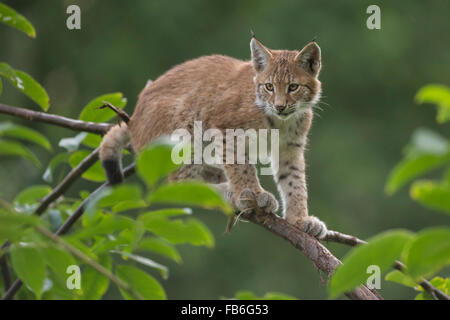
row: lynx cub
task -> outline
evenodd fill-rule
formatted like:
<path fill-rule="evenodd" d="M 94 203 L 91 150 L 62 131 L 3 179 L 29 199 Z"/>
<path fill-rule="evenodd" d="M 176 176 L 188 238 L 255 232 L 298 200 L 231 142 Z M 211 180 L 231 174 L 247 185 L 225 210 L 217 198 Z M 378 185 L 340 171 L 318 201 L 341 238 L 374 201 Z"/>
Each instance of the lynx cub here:
<path fill-rule="evenodd" d="M 323 238 L 327 232 L 325 224 L 315 217 L 308 215 L 304 151 L 313 116 L 312 106 L 320 99 L 321 85 L 318 76 L 321 66 L 321 50 L 314 41 L 307 44 L 301 51 L 270 50 L 253 36 L 250 43 L 252 61 L 243 61 L 219 55 L 201 57 L 174 67 L 145 88 L 141 92 L 134 112 L 128 125 L 114 126 L 105 137 L 101 145 L 100 157 L 110 183 L 117 183 L 123 180 L 121 169 L 121 149 L 131 142 L 132 149 L 138 151 L 159 136 L 171 134 L 175 129 L 182 128 L 192 131 L 194 122 L 202 120 L 204 130 L 215 127 L 223 132 L 227 129 L 279 129 L 279 164 L 273 172 L 283 203 L 283 213 L 287 220 L 313 236 Z M 170 179 L 202 179 L 211 183 L 227 197 L 232 205 L 239 211 L 251 209 L 252 203 L 267 212 L 276 212 L 279 204 L 274 196 L 261 187 L 254 164 L 224 164 L 220 168 L 204 165 L 186 165 L 173 175 Z M 255 201 L 248 201 L 251 196 Z"/>

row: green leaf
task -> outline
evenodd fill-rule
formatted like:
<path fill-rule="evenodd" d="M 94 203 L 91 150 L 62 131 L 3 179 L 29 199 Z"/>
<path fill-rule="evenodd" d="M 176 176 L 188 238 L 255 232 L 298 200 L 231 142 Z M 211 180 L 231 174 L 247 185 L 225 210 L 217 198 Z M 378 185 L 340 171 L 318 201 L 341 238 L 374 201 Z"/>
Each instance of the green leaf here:
<path fill-rule="evenodd" d="M 100 215 L 100 222 L 94 225 L 92 224 L 87 224 L 87 226 L 73 233 L 71 237 L 79 239 L 85 239 L 96 236 L 105 234 L 106 235 L 111 235 L 115 232 L 121 231 L 133 228 L 135 224 L 134 220 L 128 217 L 116 215 Z"/>
<path fill-rule="evenodd" d="M 161 274 L 161 275 L 164 279 L 168 279 L 169 271 L 167 267 L 152 260 L 148 258 L 139 255 L 133 254 L 127 252 L 115 250 L 111 251 L 113 252 L 121 255 L 123 259 L 130 259 L 148 267 L 157 269 Z"/>
<path fill-rule="evenodd" d="M 65 152 L 61 153 L 57 155 L 51 160 L 42 177 L 45 182 L 51 183 L 53 180 L 53 175 L 55 170 L 60 164 L 64 163 L 68 163 L 69 159 L 69 154 Z"/>
<path fill-rule="evenodd" d="M 124 211 L 128 211 L 133 209 L 137 209 L 147 207 L 148 205 L 145 201 L 145 200 L 140 199 L 142 200 L 125 200 L 118 203 L 112 207 L 113 212 L 116 213 Z"/>
<path fill-rule="evenodd" d="M 398 283 L 408 287 L 414 288 L 418 286 L 416 282 L 407 275 L 402 272 L 398 270 L 393 270 L 385 276 L 385 280 Z"/>
<path fill-rule="evenodd" d="M 4 155 L 9 156 L 19 156 L 31 161 L 33 163 L 38 167 L 42 166 L 41 165 L 39 160 L 34 153 L 32 153 L 29 149 L 25 147 L 21 144 L 17 142 L 2 140 L 0 140 L 0 156 Z"/>
<path fill-rule="evenodd" d="M 153 203 L 162 203 L 197 206 L 209 209 L 217 209 L 221 210 L 227 214 L 232 214 L 233 211 L 229 204 L 225 201 L 219 193 L 211 187 L 201 182 L 181 182 L 179 183 L 175 183 L 164 185 L 159 188 L 153 193 L 149 194 L 149 201 Z"/>
<path fill-rule="evenodd" d="M 433 286 L 441 291 L 447 295 L 449 295 L 450 291 L 450 278 L 434 277 L 430 282 Z M 422 287 L 419 287 L 419 291 L 423 291 L 415 297 L 415 300 L 435 300 L 435 298 L 428 293 L 429 292 L 424 291 Z"/>
<path fill-rule="evenodd" d="M 406 149 L 407 153 L 403 160 L 393 168 L 389 176 L 385 189 L 386 193 L 393 194 L 404 185 L 411 180 L 430 171 L 440 167 L 450 162 L 450 148 L 447 140 L 433 131 L 423 128 L 419 128 L 413 133 L 411 141 Z"/>
<path fill-rule="evenodd" d="M 10 249 L 12 265 L 15 272 L 20 279 L 34 292 L 38 299 L 40 299 L 44 284 L 45 274 L 45 261 L 38 249 L 30 246 L 19 246 L 13 245 Z"/>
<path fill-rule="evenodd" d="M 50 193 L 52 189 L 46 185 L 36 185 L 27 188 L 18 194 L 13 201 L 13 205 L 16 210 L 20 212 L 24 212 L 29 213 L 33 211 L 39 204 L 40 200 Z"/>
<path fill-rule="evenodd" d="M 90 133 L 88 133 L 85 138 L 82 142 L 82 144 L 92 148 L 98 148 L 102 140 L 102 137 L 96 134 Z"/>
<path fill-rule="evenodd" d="M 429 103 L 436 104 L 438 109 L 437 118 L 438 123 L 443 123 L 450 120 L 450 91 L 448 87 L 444 85 L 436 84 L 430 84 L 420 89 L 418 93 L 416 94 L 415 99 L 417 103 Z"/>
<path fill-rule="evenodd" d="M 49 275 L 49 279 L 51 280 L 53 284 L 51 292 L 54 294 L 51 298 L 44 297 L 43 299 L 62 300 L 70 300 L 74 299 L 74 295 L 75 293 L 74 291 L 67 288 L 67 286 L 66 279 L 61 279 L 54 274 L 55 273 L 50 273 Z M 66 277 L 69 276 L 67 273 Z"/>
<path fill-rule="evenodd" d="M 60 140 L 58 146 L 65 148 L 68 152 L 72 152 L 77 151 L 81 143 L 85 138 L 87 134 L 86 132 L 81 132 L 74 137 L 68 138 L 64 138 Z"/>
<path fill-rule="evenodd" d="M 102 208 L 114 206 L 123 201 L 138 201 L 142 199 L 142 192 L 140 186 L 136 185 L 127 184 L 118 185 L 113 187 L 109 187 L 110 192 L 104 194 L 101 198 L 97 199 L 96 205 L 98 208 Z"/>
<path fill-rule="evenodd" d="M 140 187 L 136 185 L 122 185 L 117 186 L 105 188 L 98 193 L 94 195 L 87 205 L 85 214 L 83 216 L 83 222 L 85 226 L 92 225 L 98 220 L 99 216 L 99 209 L 114 206 L 122 202 L 136 201 L 140 201 L 142 197 L 142 193 Z"/>
<path fill-rule="evenodd" d="M 32 38 L 35 38 L 36 34 L 35 30 L 33 26 L 25 17 L 21 15 L 11 8 L 0 2 L 0 22 L 1 22 L 9 26 L 17 29 L 23 32 Z"/>
<path fill-rule="evenodd" d="M 450 294 L 450 280 L 449 278 L 435 277 L 429 281 L 435 287 L 440 290 L 444 293 L 448 295 Z"/>
<path fill-rule="evenodd" d="M 140 177 L 146 182 L 148 186 L 152 186 L 161 179 L 166 177 L 170 173 L 176 170 L 180 166 L 175 164 L 172 160 L 171 156 L 173 144 L 166 142 L 161 141 L 151 145 L 146 149 L 139 154 L 137 162 L 137 172 Z"/>
<path fill-rule="evenodd" d="M 26 229 L 31 226 L 34 226 L 42 223 L 42 220 L 34 216 L 19 214 L 10 210 L 7 208 L 0 208 L 0 239 L 2 242 L 8 239 L 12 242 L 16 242 L 23 241 L 23 238 L 29 234 Z"/>
<path fill-rule="evenodd" d="M 411 198 L 428 208 L 449 214 L 450 214 L 450 183 L 446 182 L 442 183 L 438 183 L 433 181 L 416 181 L 412 186 L 410 192 Z"/>
<path fill-rule="evenodd" d="M 450 264 L 450 228 L 433 228 L 420 232 L 414 239 L 405 249 L 403 256 L 403 260 L 407 266 L 408 273 L 412 278 L 417 280 L 422 276 L 426 278 L 434 274 Z"/>
<path fill-rule="evenodd" d="M 18 79 L 21 79 L 18 81 L 17 88 L 20 90 L 27 96 L 37 103 L 44 111 L 47 111 L 50 105 L 50 101 L 47 93 L 44 88 L 29 75 L 27 73 L 17 70 L 15 70 Z"/>
<path fill-rule="evenodd" d="M 341 294 L 350 290 L 364 283 L 368 277 L 367 268 L 372 265 L 379 266 L 382 275 L 393 265 L 395 261 L 400 255 L 406 243 L 412 238 L 412 234 L 403 230 L 391 230 L 380 234 L 370 239 L 367 244 L 362 245 L 352 249 L 343 260 L 343 265 L 338 267 L 331 279 L 329 288 L 330 298 L 336 298 Z"/>
<path fill-rule="evenodd" d="M 84 179 L 96 182 L 104 182 L 106 179 L 105 173 L 99 161 L 96 161 L 82 176 Z M 81 150 L 72 154 L 69 159 L 69 162 L 72 168 L 74 168 L 82 161 L 88 156 L 90 155 L 90 152 L 85 150 Z"/>
<path fill-rule="evenodd" d="M 408 182 L 413 179 L 425 173 L 440 167 L 447 163 L 450 159 L 450 153 L 442 156 L 430 155 L 422 155 L 414 158 L 406 159 L 402 160 L 391 172 L 389 176 L 387 184 L 385 189 L 388 194 L 393 194 Z"/>
<path fill-rule="evenodd" d="M 48 140 L 45 136 L 34 130 L 26 127 L 14 124 L 9 122 L 0 123 L 0 137 L 4 136 L 16 138 L 32 142 L 39 145 L 48 150 L 51 150 L 51 146 Z"/>
<path fill-rule="evenodd" d="M 446 155 L 449 151 L 449 144 L 448 140 L 439 134 L 429 129 L 425 128 L 418 128 L 413 132 L 412 136 L 411 141 L 407 147 L 406 150 L 409 155 L 420 155 L 424 154 L 441 155 Z"/>
<path fill-rule="evenodd" d="M 2 81 L 0 77 L 0 96 L 2 92 Z"/>
<path fill-rule="evenodd" d="M 39 217 L 28 215 L 22 214 L 12 211 L 7 208 L 0 208 L 0 226 L 2 227 L 9 228 L 22 227 L 23 225 L 28 226 L 34 226 L 39 224 L 43 221 L 38 218 Z"/>
<path fill-rule="evenodd" d="M 80 298 L 86 300 L 99 300 L 106 292 L 108 288 L 110 280 L 104 276 L 90 266 L 86 266 L 86 268 L 82 270 L 81 284 L 81 288 L 78 293 L 81 294 Z M 108 254 L 104 254 L 99 257 L 99 263 L 108 270 L 111 271 L 112 264 L 110 256 Z"/>
<path fill-rule="evenodd" d="M 0 75 L 7 79 L 12 85 L 27 96 L 34 101 L 45 111 L 47 111 L 49 107 L 49 98 L 44 88 L 38 83 L 29 75 L 24 72 L 17 70 L 12 69 L 8 64 L 4 63 L 0 63 Z"/>
<path fill-rule="evenodd" d="M 177 208 L 175 209 L 164 209 L 152 211 L 146 213 L 140 214 L 138 219 L 143 220 L 144 224 L 148 222 L 152 219 L 159 218 L 167 217 L 171 217 L 181 215 L 191 215 L 193 211 L 189 208 Z"/>
<path fill-rule="evenodd" d="M 116 269 L 116 275 L 121 279 L 130 285 L 132 289 L 145 299 L 150 300 L 162 300 L 166 299 L 166 295 L 162 287 L 153 277 L 141 270 L 137 268 L 131 266 L 123 265 L 119 265 Z M 130 294 L 122 289 L 119 289 L 124 298 L 129 300 L 134 299 Z"/>
<path fill-rule="evenodd" d="M 158 254 L 171 259 L 178 263 L 182 263 L 182 259 L 176 248 L 168 242 L 163 239 L 157 238 L 145 238 L 139 243 L 138 250 L 144 250 L 154 252 Z"/>
<path fill-rule="evenodd" d="M 84 121 L 101 122 L 105 122 L 116 116 L 115 112 L 107 108 L 101 109 L 97 109 L 103 105 L 105 100 L 106 101 L 119 108 L 124 108 L 128 99 L 124 98 L 122 93 L 110 93 L 98 97 L 89 102 L 83 109 L 80 114 L 79 119 Z"/>
<path fill-rule="evenodd" d="M 42 249 L 42 252 L 45 258 L 46 262 L 58 278 L 65 281 L 68 276 L 66 272 L 68 267 L 72 265 L 76 265 L 77 264 L 75 260 L 72 255 L 65 251 L 59 248 L 55 247 L 47 247 Z"/>
<path fill-rule="evenodd" d="M 240 291 L 235 294 L 235 299 L 240 300 L 298 300 L 298 299 L 289 295 L 283 293 L 271 292 L 266 293 L 263 297 L 260 297 L 256 295 L 252 292 L 251 291 L 243 290 L 244 291 Z"/>
<path fill-rule="evenodd" d="M 145 227 L 154 234 L 161 237 L 174 244 L 183 243 L 187 242 L 196 245 L 204 245 L 208 247 L 213 247 L 215 243 L 213 235 L 205 225 L 198 220 L 193 218 L 184 220 L 179 219 L 175 220 L 169 220 L 165 218 L 154 218 L 144 222 Z"/>

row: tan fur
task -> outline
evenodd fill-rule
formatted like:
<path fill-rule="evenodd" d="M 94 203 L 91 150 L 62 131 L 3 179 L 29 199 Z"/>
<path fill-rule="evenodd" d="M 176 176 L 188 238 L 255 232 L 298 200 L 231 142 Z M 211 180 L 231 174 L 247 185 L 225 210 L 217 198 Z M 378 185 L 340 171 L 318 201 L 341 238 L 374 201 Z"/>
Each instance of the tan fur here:
<path fill-rule="evenodd" d="M 100 146 L 100 153 L 99 155 L 100 159 L 120 159 L 121 151 L 126 145 L 130 143 L 130 138 L 127 124 L 122 123 L 119 125 L 113 126 L 104 137 Z"/>
<path fill-rule="evenodd" d="M 221 55 L 205 56 L 176 66 L 145 87 L 140 95 L 134 112 L 128 125 L 132 146 L 135 151 L 142 149 L 150 142 L 163 135 L 170 135 L 175 129 L 184 128 L 192 132 L 194 121 L 203 121 L 203 129 L 216 128 L 223 131 L 227 129 L 272 129 L 276 128 L 280 130 L 280 154 L 279 169 L 274 173 L 283 201 L 286 218 L 311 234 L 322 238 L 326 232 L 326 226 L 316 218 L 308 216 L 305 174 L 304 152 L 307 134 L 311 126 L 313 116 L 312 107 L 320 98 L 321 84 L 317 78 L 320 68 L 320 48 L 313 42 L 308 44 L 302 51 L 270 50 L 253 38 L 251 43 L 252 61 L 243 61 Z M 277 211 L 278 204 L 273 195 L 263 189 L 259 182 L 255 167 L 249 164 L 223 165 L 222 177 L 210 180 L 205 173 L 205 166 L 184 168 L 171 178 L 199 178 L 215 183 L 221 183 L 215 187 L 226 195 L 239 211 L 251 208 L 247 197 L 254 197 L 258 206 L 269 212 Z M 101 158 L 110 157 L 116 145 L 109 141 L 115 133 L 109 133 L 102 145 Z M 298 90 L 288 92 L 289 84 L 299 84 Z M 266 87 L 266 83 L 271 83 L 274 89 L 271 93 Z M 120 136 L 123 132 L 113 128 Z M 276 113 L 283 108 L 283 114 Z M 222 174 L 215 172 L 216 178 Z"/>

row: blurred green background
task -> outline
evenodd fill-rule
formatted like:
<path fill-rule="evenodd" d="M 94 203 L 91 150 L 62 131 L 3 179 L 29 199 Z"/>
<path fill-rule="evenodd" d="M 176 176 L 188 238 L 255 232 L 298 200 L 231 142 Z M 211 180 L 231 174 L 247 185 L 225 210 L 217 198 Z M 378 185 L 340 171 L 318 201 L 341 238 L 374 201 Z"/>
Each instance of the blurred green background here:
<path fill-rule="evenodd" d="M 36 40 L 0 24 L 0 37 L 7 46 L 0 47 L 0 59 L 17 69 L 26 71 L 45 87 L 51 99 L 50 113 L 77 118 L 83 106 L 93 98 L 105 93 L 120 91 L 128 98 L 127 112 L 132 113 L 137 96 L 148 79 L 154 79 L 175 64 L 203 55 L 218 53 L 242 59 L 249 59 L 250 28 L 254 30 L 258 38 L 268 47 L 278 49 L 300 49 L 315 36 L 322 49 L 323 66 L 320 78 L 323 84 L 322 111 L 318 111 L 312 129 L 307 157 L 310 212 L 327 222 L 330 229 L 352 234 L 364 239 L 390 228 L 404 228 L 414 231 L 430 226 L 449 223 L 445 216 L 425 209 L 409 199 L 407 188 L 392 197 L 386 196 L 383 189 L 388 173 L 399 160 L 413 130 L 419 126 L 430 127 L 446 136 L 450 136 L 450 127 L 435 125 L 435 110 L 429 106 L 418 106 L 413 103 L 414 94 L 422 86 L 429 83 L 449 84 L 449 2 L 445 0 L 425 1 L 303 1 L 299 0 L 219 1 L 194 0 L 188 1 L 133 1 L 105 0 L 67 1 L 53 0 L 45 1 L 16 0 L 4 2 L 26 16 L 37 29 Z M 224 234 L 226 218 L 222 215 L 210 212 L 197 212 L 198 216 L 210 227 L 216 238 L 216 248 L 181 246 L 182 266 L 166 260 L 172 274 L 168 280 L 161 280 L 170 299 L 210 299 L 233 296 L 236 291 L 247 288 L 262 296 L 266 291 L 279 291 L 304 299 L 327 298 L 325 280 L 306 258 L 286 242 L 252 224 L 241 222 L 231 234 Z M 45 167 L 38 170 L 28 161 L 2 157 L 0 167 L 0 196 L 9 201 L 22 189 L 32 184 L 43 183 L 41 176 L 50 158 L 59 151 L 58 142 L 60 138 L 75 135 L 68 130 L 0 115 L 0 121 L 9 120 L 35 128 L 50 137 L 54 150 L 53 154 L 34 148 Z M 39 110 L 37 106 L 5 82 L 1 101 L 7 104 Z M 380 292 L 386 298 L 394 299 L 413 298 L 416 294 L 411 290 L 383 280 Z M 381 7 L 381 30 L 367 30 L 366 25 L 366 7 L 375 3 Z M 81 8 L 81 30 L 66 29 L 66 7 L 77 3 Z M 92 190 L 96 184 L 79 181 L 70 193 L 75 194 L 81 189 Z M 340 258 L 349 248 L 336 244 L 328 244 L 329 248 Z M 105 298 L 119 298 L 119 293 L 113 288 Z M 274 184 L 266 178 L 265 185 L 274 192 Z"/>

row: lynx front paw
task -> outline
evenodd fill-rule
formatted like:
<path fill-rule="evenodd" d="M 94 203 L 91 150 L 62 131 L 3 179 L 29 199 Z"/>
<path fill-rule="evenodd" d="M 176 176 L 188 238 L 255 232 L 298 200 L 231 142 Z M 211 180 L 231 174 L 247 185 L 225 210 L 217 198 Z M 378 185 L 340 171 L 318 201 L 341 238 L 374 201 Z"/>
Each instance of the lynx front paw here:
<path fill-rule="evenodd" d="M 278 209 L 278 202 L 274 196 L 270 193 L 266 191 L 256 193 L 248 189 L 244 189 L 235 201 L 237 209 L 241 211 L 258 208 L 262 210 L 266 213 L 275 213 Z"/>
<path fill-rule="evenodd" d="M 292 221 L 288 221 L 291 223 L 295 225 L 301 229 L 304 232 L 319 239 L 323 239 L 327 234 L 328 231 L 326 226 L 324 222 L 313 216 L 308 216 Z"/>

